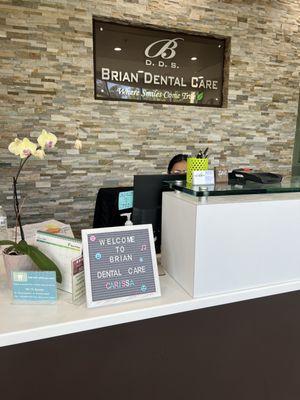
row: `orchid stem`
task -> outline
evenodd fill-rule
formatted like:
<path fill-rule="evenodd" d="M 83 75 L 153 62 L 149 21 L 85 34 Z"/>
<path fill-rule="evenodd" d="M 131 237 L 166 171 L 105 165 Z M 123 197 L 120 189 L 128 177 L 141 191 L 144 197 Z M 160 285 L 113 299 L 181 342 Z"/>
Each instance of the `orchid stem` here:
<path fill-rule="evenodd" d="M 23 161 L 21 160 L 19 168 L 16 175 L 13 179 L 13 184 L 14 204 L 14 209 L 16 217 L 16 221 L 17 221 L 16 227 L 19 226 L 20 230 L 21 239 L 25 241 L 25 237 L 21 220 L 20 210 L 19 203 L 18 195 L 17 186 L 18 179 L 23 168 L 25 164 L 30 157 L 31 155 L 27 156 Z"/>

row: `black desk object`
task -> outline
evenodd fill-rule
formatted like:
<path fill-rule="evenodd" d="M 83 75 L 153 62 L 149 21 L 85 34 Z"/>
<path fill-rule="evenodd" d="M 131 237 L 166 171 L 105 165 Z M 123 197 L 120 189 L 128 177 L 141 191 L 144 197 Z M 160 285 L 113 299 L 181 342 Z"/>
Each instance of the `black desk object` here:
<path fill-rule="evenodd" d="M 117 187 L 115 188 L 103 188 L 99 189 L 97 196 L 94 215 L 93 228 L 100 228 L 109 227 L 120 226 L 124 225 L 127 219 L 126 217 L 120 215 L 124 213 L 132 212 L 132 208 L 125 209 L 119 210 L 118 206 L 119 192 L 133 191 L 133 187 Z"/>
<path fill-rule="evenodd" d="M 282 175 L 273 173 L 257 171 L 250 169 L 235 169 L 228 175 L 229 181 L 239 183 L 253 182 L 263 184 L 273 184 L 280 183 L 282 180 Z"/>

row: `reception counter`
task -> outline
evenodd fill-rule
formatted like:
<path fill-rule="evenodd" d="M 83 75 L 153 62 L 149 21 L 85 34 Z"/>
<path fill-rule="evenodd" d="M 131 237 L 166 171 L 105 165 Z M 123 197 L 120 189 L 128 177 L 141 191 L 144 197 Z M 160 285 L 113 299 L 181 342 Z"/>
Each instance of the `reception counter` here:
<path fill-rule="evenodd" d="M 291 284 L 278 288 L 278 295 L 272 296 L 269 290 L 247 292 L 251 300 L 241 301 L 242 293 L 203 299 L 193 299 L 172 279 L 167 275 L 161 277 L 162 297 L 158 299 L 88 310 L 84 304 L 77 306 L 70 304 L 68 296 L 60 293 L 57 305 L 49 306 L 23 306 L 11 304 L 10 294 L 1 288 L 0 311 L 1 344 L 0 353 L 0 379 L 2 396 L 11 400 L 28 399 L 52 399 L 56 397 L 67 396 L 73 399 L 92 398 L 126 399 L 137 400 L 141 398 L 146 400 L 161 399 L 172 400 L 202 398 L 213 400 L 223 399 L 244 400 L 291 400 L 299 398 L 300 388 L 298 373 L 300 366 L 300 321 L 299 314 L 300 294 L 298 285 Z M 265 294 L 269 296 L 254 299 Z"/>
<path fill-rule="evenodd" d="M 178 283 L 193 297 L 211 296 L 244 290 L 281 285 L 290 282 L 300 282 L 299 245 L 300 209 L 300 185 L 260 186 L 232 187 L 228 186 L 216 188 L 190 187 L 184 185 L 174 184 L 176 191 L 163 193 L 162 232 L 162 258 L 163 266 Z"/>
<path fill-rule="evenodd" d="M 60 292 L 58 304 L 50 306 L 37 306 L 14 305 L 1 277 L 0 306 L 0 378 L 2 394 L 11 400 L 28 399 L 50 399 L 64 395 L 74 399 L 106 397 L 113 400 L 124 398 L 133 400 L 142 399 L 184 399 L 203 398 L 214 400 L 221 398 L 237 400 L 296 399 L 300 393 L 298 373 L 300 366 L 300 325 L 299 310 L 300 298 L 299 285 L 294 283 L 272 287 L 193 299 L 169 276 L 161 276 L 162 298 L 96 309 L 86 309 L 85 304 L 79 306 L 71 305 L 69 295 Z"/>
<path fill-rule="evenodd" d="M 13 303 L 11 291 L 7 288 L 4 274 L 2 272 L 0 287 L 0 347 L 2 347 L 65 335 L 139 321 L 218 306 L 266 296 L 300 290 L 300 281 L 291 282 L 243 290 L 198 298 L 193 298 L 167 273 L 160 277 L 162 296 L 159 298 L 90 309 L 86 307 L 85 301 L 80 305 L 72 304 L 71 294 L 58 290 L 58 300 L 56 304 L 48 305 L 26 305 Z"/>
<path fill-rule="evenodd" d="M 236 244 L 232 247 L 233 255 L 231 264 L 225 265 L 218 257 L 225 248 L 214 243 L 210 249 L 203 248 L 201 255 L 206 260 L 215 262 L 209 264 L 211 269 L 226 266 L 226 273 L 233 273 L 232 279 L 216 279 L 216 286 L 212 286 L 211 275 L 198 264 L 198 271 L 202 273 L 197 295 L 193 297 L 176 271 L 178 267 L 167 263 L 180 249 L 185 258 L 180 260 L 180 265 L 188 274 L 195 257 L 188 258 L 176 236 L 167 236 L 174 240 L 173 253 L 162 260 L 169 272 L 160 277 L 162 297 L 158 298 L 91 309 L 87 309 L 85 304 L 73 305 L 69 294 L 59 291 L 58 302 L 53 305 L 21 305 L 13 304 L 10 291 L 6 286 L 2 265 L 0 277 L 0 373 L 1 393 L 9 400 L 30 399 L 53 399 L 67 396 L 75 400 L 85 398 L 164 400 L 194 399 L 269 400 L 294 400 L 300 397 L 300 384 L 298 374 L 300 366 L 300 319 L 299 315 L 300 293 L 300 279 L 294 259 L 296 251 L 286 258 L 278 279 L 272 279 L 272 272 L 279 273 L 277 267 L 272 270 L 269 256 L 263 259 L 271 276 L 261 275 L 265 280 L 256 284 L 251 274 L 242 275 L 241 271 L 247 272 L 248 264 L 239 264 L 240 271 L 238 276 L 234 275 L 236 264 Z M 175 225 L 172 202 L 176 202 L 177 214 L 188 221 L 180 206 L 195 207 L 199 215 L 199 207 L 214 207 L 224 212 L 224 220 L 212 221 L 212 225 L 226 221 L 226 204 L 238 204 L 242 199 L 227 197 L 227 203 L 219 197 L 195 199 L 180 191 L 176 193 L 166 193 L 164 197 L 164 218 L 163 244 L 165 251 L 170 244 L 166 237 L 166 221 L 172 217 Z M 292 230 L 282 237 L 282 250 L 287 248 L 286 238 L 296 246 L 297 240 L 295 235 L 299 216 L 298 207 L 300 193 L 288 193 L 277 199 L 281 194 L 274 194 L 271 203 L 268 197 L 251 197 L 244 200 L 248 206 L 257 202 L 272 208 L 272 203 L 288 201 L 291 207 L 287 207 L 295 217 L 295 226 L 291 217 Z M 202 252 L 213 251 L 210 258 Z M 241 278 L 253 279 L 247 282 Z M 242 244 L 237 249 L 244 249 Z"/>

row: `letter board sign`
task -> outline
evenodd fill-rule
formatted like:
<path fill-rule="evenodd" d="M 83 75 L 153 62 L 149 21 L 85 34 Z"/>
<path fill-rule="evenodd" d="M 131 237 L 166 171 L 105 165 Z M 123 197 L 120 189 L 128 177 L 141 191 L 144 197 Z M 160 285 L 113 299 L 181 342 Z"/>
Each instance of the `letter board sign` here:
<path fill-rule="evenodd" d="M 200 106 L 208 106 L 221 107 L 223 99 L 223 83 L 225 40 L 212 37 L 131 26 L 93 19 L 94 39 L 94 67 L 95 95 L 96 99 L 167 103 Z"/>
<path fill-rule="evenodd" d="M 82 230 L 83 250 L 87 303 L 88 307 L 92 307 L 160 296 L 160 289 L 155 250 L 153 236 L 152 225 L 139 225 L 135 226 L 128 226 Z"/>

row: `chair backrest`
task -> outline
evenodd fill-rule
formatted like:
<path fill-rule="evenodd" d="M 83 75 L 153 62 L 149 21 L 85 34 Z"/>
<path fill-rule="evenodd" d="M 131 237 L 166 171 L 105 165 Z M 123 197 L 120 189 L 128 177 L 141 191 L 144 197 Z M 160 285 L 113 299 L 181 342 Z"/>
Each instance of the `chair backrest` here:
<path fill-rule="evenodd" d="M 98 192 L 95 207 L 94 217 L 93 228 L 97 228 L 119 226 L 124 225 L 126 221 L 126 217 L 120 215 L 124 213 L 132 212 L 133 187 L 117 187 L 115 188 L 101 188 Z"/>

